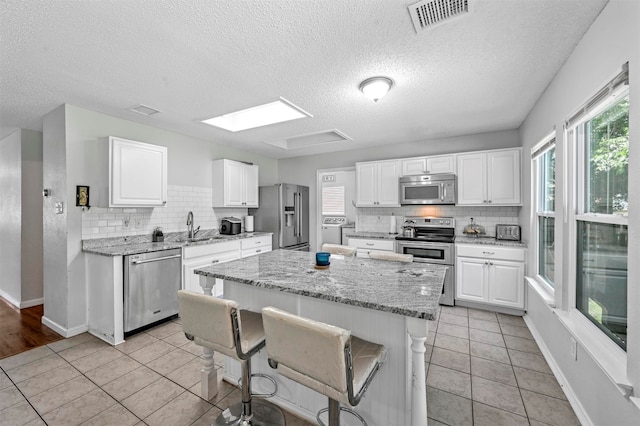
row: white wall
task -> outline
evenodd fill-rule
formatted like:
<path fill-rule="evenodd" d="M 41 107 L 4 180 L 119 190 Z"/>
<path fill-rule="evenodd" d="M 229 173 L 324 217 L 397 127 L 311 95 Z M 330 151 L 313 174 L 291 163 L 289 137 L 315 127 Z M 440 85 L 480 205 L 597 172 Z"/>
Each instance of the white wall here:
<path fill-rule="evenodd" d="M 346 167 L 353 167 L 356 162 L 382 160 L 396 158 L 403 158 L 415 156 L 434 155 L 469 151 L 495 149 L 515 147 L 519 146 L 519 138 L 517 130 L 507 130 L 495 132 L 447 138 L 427 140 L 419 142 L 383 146 L 325 154 L 282 159 L 278 161 L 278 176 L 280 182 L 294 183 L 310 187 L 310 222 L 312 226 L 317 223 L 317 170 Z M 310 247 L 316 247 L 316 232 L 310 231 Z"/>
<path fill-rule="evenodd" d="M 0 206 L 0 275 L 0 295 L 17 307 L 22 308 L 42 304 L 43 293 L 42 238 L 42 134 L 31 130 L 18 130 L 0 141 L 0 186 L 3 190 Z"/>
<path fill-rule="evenodd" d="M 115 136 L 168 147 L 168 182 L 169 186 L 194 187 L 211 187 L 216 183 L 212 182 L 212 159 L 224 158 L 252 162 L 260 166 L 260 185 L 276 184 L 278 176 L 276 160 L 207 141 L 193 138 L 150 126 L 106 115 L 70 105 L 63 105 L 44 117 L 44 187 L 53 188 L 54 196 L 44 202 L 45 290 L 45 323 L 63 334 L 76 334 L 86 329 L 86 292 L 84 255 L 81 251 L 82 229 L 82 209 L 75 206 L 75 185 L 90 185 L 92 204 L 94 195 L 107 186 L 102 171 L 108 162 L 103 145 L 107 136 Z M 55 201 L 66 202 L 64 214 L 56 215 L 53 211 Z M 187 209 L 184 213 L 185 224 Z"/>
<path fill-rule="evenodd" d="M 629 61 L 630 79 L 630 114 L 629 213 L 628 282 L 629 286 L 628 313 L 629 328 L 627 355 L 628 378 L 634 385 L 636 395 L 640 397 L 640 287 L 636 285 L 640 280 L 640 262 L 634 261 L 640 258 L 640 185 L 632 184 L 640 181 L 640 156 L 638 151 L 640 138 L 640 49 L 640 2 L 629 0 L 611 0 L 590 28 L 522 124 L 520 131 L 520 136 L 524 150 L 523 174 L 524 204 L 520 216 L 521 223 L 529 223 L 531 212 L 531 163 L 529 158 L 531 148 L 555 128 L 557 145 L 556 154 L 556 216 L 562 219 L 563 175 L 563 141 L 562 123 L 568 117 L 602 86 L 620 71 L 622 64 Z M 637 425 L 640 412 L 617 391 L 610 391 L 606 401 L 599 397 L 611 388 L 611 384 L 594 361 L 585 356 L 582 362 L 567 362 L 566 329 L 556 317 L 544 311 L 550 309 L 536 300 L 536 296 L 531 296 L 528 315 L 539 330 L 544 343 L 568 380 L 573 391 L 593 424 Z M 565 225 L 561 219 L 556 221 L 556 236 L 565 235 L 564 241 L 556 239 L 556 251 L 566 259 L 569 245 L 576 242 L 568 241 L 568 233 L 562 231 Z M 529 250 L 529 264 L 534 262 L 534 250 Z M 564 267 L 563 280 L 566 284 L 569 269 Z M 566 309 L 567 293 L 564 285 L 563 304 Z M 523 227 L 524 237 L 528 238 L 530 233 L 528 227 Z"/>

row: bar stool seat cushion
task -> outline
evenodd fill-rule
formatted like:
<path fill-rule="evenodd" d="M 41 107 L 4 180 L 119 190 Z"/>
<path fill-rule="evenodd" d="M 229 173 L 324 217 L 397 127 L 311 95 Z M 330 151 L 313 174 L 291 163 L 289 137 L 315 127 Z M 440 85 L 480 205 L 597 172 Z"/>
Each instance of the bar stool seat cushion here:
<path fill-rule="evenodd" d="M 268 336 L 267 347 L 269 358 L 278 363 L 278 371 L 285 376 L 330 398 L 350 406 L 346 380 L 346 368 L 344 348 L 350 338 L 354 373 L 353 386 L 354 393 L 358 393 L 369 375 L 385 357 L 385 347 L 353 336 L 349 330 L 300 317 L 274 308 L 263 308 L 263 317 Z"/>
<path fill-rule="evenodd" d="M 182 324 L 184 332 L 194 336 L 194 343 L 201 346 L 207 347 L 230 357 L 238 359 L 235 347 L 231 322 L 231 311 L 238 308 L 237 302 L 209 296 L 204 298 L 201 294 L 186 292 L 182 292 L 180 312 L 190 311 L 191 315 L 183 315 Z M 264 340 L 264 331 L 261 314 L 246 310 L 239 310 L 239 318 L 242 353 L 246 353 L 259 344 Z"/>

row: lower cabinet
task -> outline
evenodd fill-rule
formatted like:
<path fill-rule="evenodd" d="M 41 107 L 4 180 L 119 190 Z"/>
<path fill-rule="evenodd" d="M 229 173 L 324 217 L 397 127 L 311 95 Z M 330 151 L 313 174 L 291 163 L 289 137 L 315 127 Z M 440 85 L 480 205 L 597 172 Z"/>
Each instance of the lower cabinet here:
<path fill-rule="evenodd" d="M 352 238 L 348 238 L 348 246 L 357 248 L 356 256 L 369 258 L 369 252 L 372 250 L 388 251 L 393 252 L 395 245 L 395 241 L 391 240 L 371 239 Z"/>
<path fill-rule="evenodd" d="M 518 309 L 524 309 L 524 280 L 526 248 L 510 248 L 485 245 L 461 245 L 456 245 L 457 256 L 456 261 L 456 299 Z"/>
<path fill-rule="evenodd" d="M 241 257 L 243 258 L 265 252 L 268 252 L 272 250 L 272 235 L 267 235 L 267 236 L 252 238 L 241 240 Z"/>

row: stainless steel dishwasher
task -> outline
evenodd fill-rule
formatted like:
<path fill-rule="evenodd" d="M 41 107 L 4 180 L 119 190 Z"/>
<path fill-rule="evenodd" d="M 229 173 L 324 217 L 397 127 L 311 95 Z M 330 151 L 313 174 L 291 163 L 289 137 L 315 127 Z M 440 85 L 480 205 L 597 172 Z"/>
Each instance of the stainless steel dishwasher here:
<path fill-rule="evenodd" d="M 124 332 L 126 333 L 178 314 L 177 292 L 181 286 L 181 249 L 168 250 L 124 256 Z"/>

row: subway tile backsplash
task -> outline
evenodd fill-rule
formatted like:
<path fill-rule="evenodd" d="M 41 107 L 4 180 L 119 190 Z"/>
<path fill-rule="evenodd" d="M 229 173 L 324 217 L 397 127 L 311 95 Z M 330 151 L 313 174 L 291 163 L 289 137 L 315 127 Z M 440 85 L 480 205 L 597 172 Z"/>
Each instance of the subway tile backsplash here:
<path fill-rule="evenodd" d="M 219 229 L 220 218 L 230 216 L 244 218 L 248 213 L 246 208 L 212 208 L 212 189 L 208 187 L 168 186 L 168 199 L 166 207 L 146 208 L 102 208 L 94 207 L 82 213 L 82 240 L 89 239 L 151 234 L 156 227 L 161 227 L 164 232 L 187 232 L 186 222 L 188 212 L 192 210 L 194 217 L 194 227 L 199 226 L 203 229 Z"/>
<path fill-rule="evenodd" d="M 464 227 L 468 224 L 473 216 L 475 223 L 484 226 L 487 235 L 495 235 L 495 224 L 518 224 L 518 218 L 520 207 L 491 207 L 443 206 L 404 206 L 397 208 L 357 208 L 356 232 L 390 232 L 392 214 L 396 216 L 396 232 L 401 232 L 405 216 L 419 216 L 454 217 L 456 221 L 456 235 L 462 235 Z"/>

